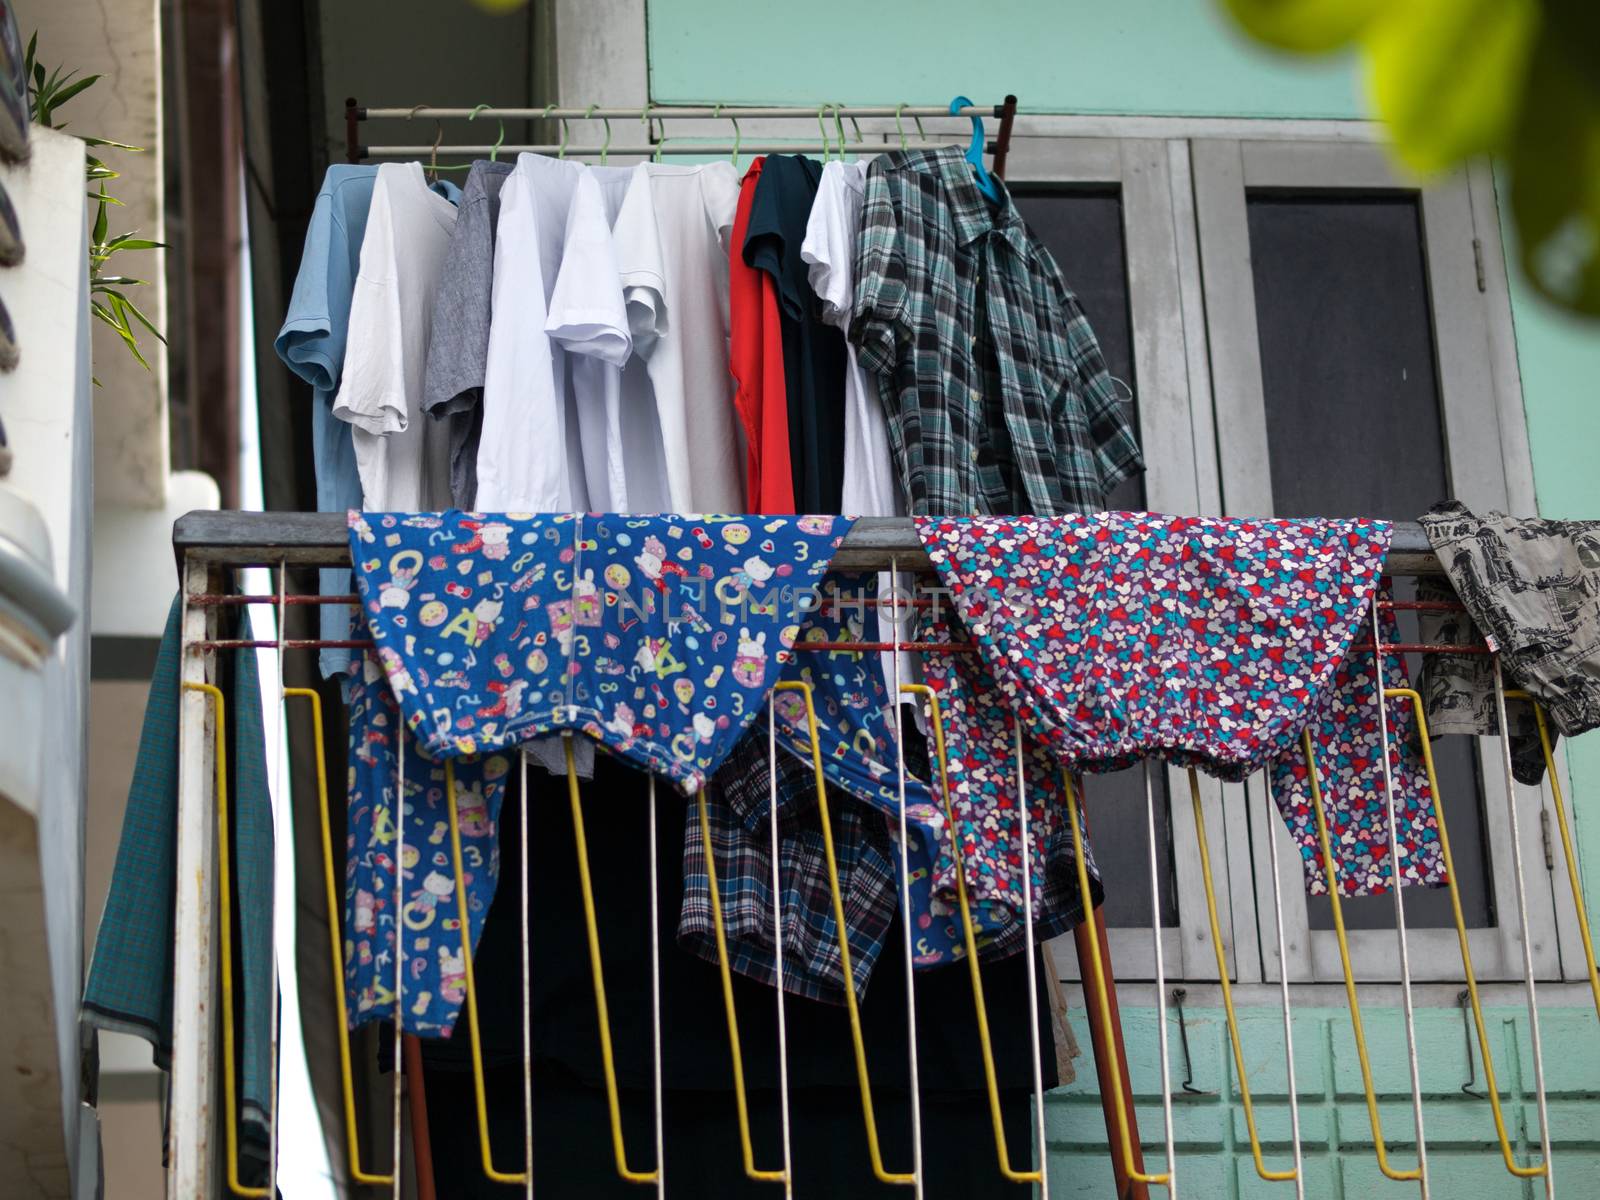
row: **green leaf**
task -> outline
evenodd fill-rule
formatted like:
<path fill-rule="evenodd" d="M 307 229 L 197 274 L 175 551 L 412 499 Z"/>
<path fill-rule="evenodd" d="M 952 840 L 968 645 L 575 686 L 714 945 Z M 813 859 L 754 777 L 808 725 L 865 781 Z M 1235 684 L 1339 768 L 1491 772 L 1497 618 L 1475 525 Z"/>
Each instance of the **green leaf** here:
<path fill-rule="evenodd" d="M 1555 31 L 1547 31 L 1537 46 L 1510 163 L 1512 172 L 1511 206 L 1517 229 L 1520 259 L 1527 277 L 1540 292 L 1559 305 L 1585 314 L 1600 315 L 1600 99 L 1571 60 Z"/>
<path fill-rule="evenodd" d="M 104 76 L 95 74 L 84 77 L 70 86 L 65 87 L 54 97 L 54 106 L 59 107 L 87 89 Z"/>
<path fill-rule="evenodd" d="M 1503 149 L 1515 125 L 1532 53 L 1541 23 L 1540 0 L 1410 0 L 1392 5 L 1384 18 L 1370 24 L 1362 37 L 1368 52 L 1369 86 L 1376 110 L 1389 125 L 1399 157 L 1412 169 L 1426 174 L 1445 170 L 1471 156 Z"/>
<path fill-rule="evenodd" d="M 131 232 L 117 235 L 104 244 L 108 250 L 139 250 L 162 249 L 167 248 L 165 244 L 154 240 L 137 238 Z"/>
<path fill-rule="evenodd" d="M 92 229 L 92 241 L 97 244 L 102 244 L 106 241 L 108 226 L 108 214 L 107 205 L 109 198 L 106 194 L 102 185 L 97 194 L 99 202 L 97 213 Z"/>
<path fill-rule="evenodd" d="M 98 201 L 102 201 L 107 205 L 121 208 L 126 206 L 121 200 L 115 197 L 104 193 L 102 189 L 101 191 L 92 191 L 85 194 L 91 199 Z"/>
<path fill-rule="evenodd" d="M 148 281 L 126 276 L 104 276 L 98 278 L 94 281 L 97 287 L 106 288 L 117 286 L 142 286 L 147 285 Z"/>
<path fill-rule="evenodd" d="M 1277 48 L 1305 53 L 1321 53 L 1341 48 L 1356 38 L 1376 16 L 1402 0 L 1222 0 L 1226 7 L 1245 30 L 1259 40 Z"/>
<path fill-rule="evenodd" d="M 122 301 L 127 312 L 139 321 L 141 325 L 160 341 L 163 345 L 167 345 L 167 339 L 154 325 L 146 315 L 131 301 L 123 297 Z"/>
<path fill-rule="evenodd" d="M 36 29 L 30 38 L 26 48 L 23 74 L 25 79 L 33 76 L 38 37 L 38 33 Z"/>
<path fill-rule="evenodd" d="M 135 153 L 145 152 L 145 148 L 134 146 L 108 139 L 89 136 L 84 136 L 79 139 L 89 147 L 109 147 Z"/>
<path fill-rule="evenodd" d="M 107 313 L 100 318 L 115 330 L 138 362 L 149 371 L 151 365 L 145 358 L 131 329 L 124 310 L 125 302 L 119 303 L 114 293 L 111 308 L 115 313 L 115 317 Z M 94 305 L 99 311 L 97 315 L 104 313 L 104 306 Z"/>

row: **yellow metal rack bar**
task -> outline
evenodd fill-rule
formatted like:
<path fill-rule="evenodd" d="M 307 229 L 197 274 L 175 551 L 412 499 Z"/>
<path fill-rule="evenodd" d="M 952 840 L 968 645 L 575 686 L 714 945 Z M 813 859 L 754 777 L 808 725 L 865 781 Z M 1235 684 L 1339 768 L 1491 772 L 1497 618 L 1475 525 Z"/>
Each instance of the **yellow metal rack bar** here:
<path fill-rule="evenodd" d="M 1581 880 L 1565 807 L 1560 779 L 1557 771 L 1545 711 L 1525 691 L 1509 690 L 1505 698 L 1527 700 L 1533 707 L 1555 811 L 1585 959 L 1585 964 L 1597 1014 L 1600 1015 L 1600 972 L 1597 968 L 1596 958 Z"/>
<path fill-rule="evenodd" d="M 1417 720 L 1426 776 L 1433 799 L 1441 853 L 1447 876 L 1447 886 L 1463 964 L 1465 980 L 1479 1046 L 1487 1093 L 1493 1116 L 1497 1138 L 1505 1168 L 1516 1178 L 1542 1177 L 1547 1170 L 1544 1164 L 1524 1167 L 1516 1164 L 1501 1106 L 1490 1040 L 1483 1014 L 1453 860 L 1442 796 L 1438 784 L 1425 711 L 1421 695 L 1411 688 L 1385 688 L 1385 698 L 1406 701 L 1411 704 Z"/>
<path fill-rule="evenodd" d="M 742 1055 L 720 894 L 704 789 L 701 788 L 696 799 L 718 958 L 718 963 L 730 1045 L 737 1115 L 744 1169 L 747 1177 L 758 1182 L 789 1182 L 785 1170 L 768 1170 L 755 1167 Z"/>
<path fill-rule="evenodd" d="M 1264 1162 L 1244 1057 L 1242 1042 L 1231 991 L 1230 974 L 1222 937 L 1209 852 L 1201 793 L 1196 768 L 1190 767 L 1187 771 L 1196 828 L 1197 842 L 1211 936 L 1218 969 L 1218 977 L 1243 1111 L 1255 1169 L 1260 1178 L 1269 1182 L 1293 1182 L 1299 1177 L 1295 1170 L 1282 1171 L 1268 1169 Z"/>
<path fill-rule="evenodd" d="M 944 809 L 951 839 L 951 850 L 955 868 L 958 906 L 962 920 L 966 955 L 977 1020 L 981 1053 L 1000 1173 L 1012 1183 L 1043 1183 L 1042 1170 L 1020 1171 L 1012 1167 L 1004 1130 L 1002 1109 L 979 959 L 979 952 L 965 879 L 963 857 L 958 838 L 948 776 L 948 763 L 942 712 L 936 691 L 925 684 L 901 684 L 900 693 L 920 697 L 926 701 L 931 715 Z"/>
<path fill-rule="evenodd" d="M 822 763 L 817 740 L 815 711 L 810 684 L 798 681 L 784 681 L 776 684 L 774 690 L 794 690 L 802 696 L 806 708 L 808 728 L 810 733 L 820 821 L 823 835 L 825 859 L 841 957 L 841 968 L 846 984 L 844 992 L 855 1058 L 870 1160 L 875 1178 L 886 1184 L 915 1185 L 915 1174 L 889 1172 L 883 1164 L 858 1003 L 854 987 L 854 978 Z"/>
<path fill-rule="evenodd" d="M 343 908 L 338 893 L 332 847 L 329 799 L 323 736 L 324 725 L 320 693 L 310 688 L 284 687 L 283 697 L 310 701 L 316 750 L 315 759 L 325 892 L 328 911 L 329 948 L 335 1006 L 339 1024 L 338 1040 L 342 1097 L 350 1177 L 355 1183 L 372 1185 L 392 1183 L 392 1174 L 376 1174 L 363 1169 L 358 1136 L 348 1028 L 348 1012 L 344 988 L 344 970 L 340 914 Z M 397 1009 L 396 1037 L 401 1036 Z"/>
<path fill-rule="evenodd" d="M 1144 1173 L 1137 1169 L 1127 1113 L 1126 1091 L 1131 1089 L 1131 1080 L 1124 1081 L 1121 1071 L 1114 1065 L 1108 1076 L 1112 1083 L 1114 1112 L 1118 1144 L 1114 1152 L 1120 1155 L 1127 1177 L 1133 1181 L 1171 1186 L 1171 1173 Z M 1091 920 L 1094 908 L 1085 855 L 1077 793 L 1070 773 L 1063 771 L 1063 779 L 1079 889 L 1086 920 Z M 1088 982 L 1098 1000 L 1103 1039 L 1106 1045 L 1116 1045 L 1116 1039 L 1110 1016 L 1105 969 L 1098 938 L 1092 937 L 1087 940 L 1090 949 Z"/>
<path fill-rule="evenodd" d="M 231 888 L 225 716 L 225 699 L 220 689 L 210 683 L 183 681 L 183 689 L 204 693 L 212 702 L 214 731 L 214 786 L 216 794 L 217 867 L 219 886 L 219 932 L 222 1015 L 226 1176 L 229 1190 L 242 1197 L 267 1197 L 273 1194 L 269 1188 L 245 1186 L 239 1179 L 234 1001 L 232 958 Z"/>
<path fill-rule="evenodd" d="M 1302 745 L 1307 767 L 1312 803 L 1328 893 L 1330 900 L 1344 981 L 1363 1084 L 1364 1093 L 1379 1169 L 1387 1178 L 1397 1181 L 1422 1181 L 1421 1169 L 1401 1170 L 1390 1164 L 1380 1118 L 1339 892 L 1337 867 L 1332 853 L 1318 772 L 1309 729 L 1302 733 Z"/>
<path fill-rule="evenodd" d="M 465 868 L 460 832 L 453 759 L 446 758 L 444 763 L 446 779 L 446 797 L 453 863 L 456 881 L 457 912 L 466 988 L 465 1008 L 468 1021 L 479 1145 L 484 1173 L 491 1182 L 526 1185 L 529 1172 L 510 1172 L 499 1169 L 494 1164 L 489 1134 L 485 1074 L 483 1062 L 467 898 L 465 884 Z M 569 771 L 571 766 L 569 745 Z"/>
<path fill-rule="evenodd" d="M 603 1067 L 611 1125 L 615 1166 L 620 1177 L 629 1183 L 656 1184 L 661 1169 L 659 1162 L 655 1170 L 643 1171 L 632 1169 L 628 1165 L 621 1121 L 619 1093 L 611 1036 L 592 883 L 590 875 L 586 836 L 579 787 L 570 733 L 563 736 L 569 800 L 573 821 L 580 880 L 599 1028 Z"/>

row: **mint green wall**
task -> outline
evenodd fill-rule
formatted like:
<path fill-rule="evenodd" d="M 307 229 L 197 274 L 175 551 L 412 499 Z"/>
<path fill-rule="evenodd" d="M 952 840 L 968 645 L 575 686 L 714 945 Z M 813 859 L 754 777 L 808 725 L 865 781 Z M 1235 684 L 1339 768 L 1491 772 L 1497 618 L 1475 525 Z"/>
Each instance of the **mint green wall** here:
<path fill-rule="evenodd" d="M 1378 1172 L 1348 1012 L 1341 1008 L 1312 1009 L 1296 1008 L 1295 1071 L 1308 1198 L 1312 1200 L 1366 1200 L 1390 1196 L 1412 1200 L 1417 1184 L 1387 1181 Z M 1183 1094 L 1176 1016 L 1169 1014 L 1180 1195 L 1208 1200 L 1281 1200 L 1294 1195 L 1292 1183 L 1262 1181 L 1256 1173 L 1221 1011 L 1199 1009 L 1186 1012 L 1196 1095 Z M 1509 1175 L 1502 1166 L 1489 1103 L 1459 1092 L 1472 1075 L 1482 1093 L 1483 1067 L 1475 1049 L 1470 1069 L 1460 1013 L 1451 1007 L 1416 1014 L 1433 1196 L 1453 1200 L 1533 1200 L 1544 1191 Z M 1555 1140 L 1558 1194 L 1588 1197 L 1599 1165 L 1593 1116 L 1595 1081 L 1600 1078 L 1600 1040 L 1594 1036 L 1594 1010 L 1584 1007 L 1541 1010 L 1548 1101 Z M 1104 1200 L 1114 1195 L 1101 1107 L 1092 1068 L 1080 1061 L 1080 1079 L 1051 1094 L 1046 1123 L 1052 1197 Z M 1293 1167 L 1281 1015 L 1277 1009 L 1247 1008 L 1240 1011 L 1241 1035 L 1267 1170 Z M 1525 1008 L 1490 1008 L 1485 1013 L 1505 1118 L 1519 1165 L 1538 1160 L 1538 1124 Z M 1404 1171 L 1416 1165 L 1404 1029 L 1399 1020 L 1364 1009 L 1381 1120 L 1392 1167 Z M 1163 1128 L 1154 1012 L 1125 1009 L 1122 1013 L 1148 1171 L 1164 1171 L 1164 1148 L 1155 1141 Z M 1082 1019 L 1074 1022 L 1080 1045 L 1089 1045 Z"/>
<path fill-rule="evenodd" d="M 1353 118 L 1365 116 L 1358 65 L 1348 58 L 1317 62 L 1279 57 L 1243 42 L 1211 0 L 812 0 L 806 4 L 753 5 L 747 0 L 648 0 L 651 98 L 654 102 L 805 103 L 943 103 L 959 91 L 985 103 L 1013 91 L 1029 109 L 1060 112 L 1284 118 Z M 1514 282 L 1514 315 L 1539 506 L 1545 516 L 1600 518 L 1600 328 L 1563 319 Z M 1387 1182 L 1377 1175 L 1346 1011 L 1297 1009 L 1296 1052 L 1309 1195 L 1316 1200 L 1415 1195 L 1414 1185 Z M 1536 1196 L 1531 1185 L 1513 1180 L 1498 1163 L 1488 1105 L 1460 1094 L 1469 1072 L 1459 1011 L 1448 1006 L 1418 1011 L 1435 1195 L 1474 1200 Z M 1184 1195 L 1194 1197 L 1283 1197 L 1292 1185 L 1261 1182 L 1254 1174 L 1220 1011 L 1197 1008 L 1188 1011 L 1197 1087 L 1214 1095 L 1182 1098 L 1176 1112 Z M 1579 1007 L 1548 1011 L 1543 1020 L 1563 1194 L 1585 1195 L 1600 1166 L 1591 1097 L 1600 1090 L 1600 1046 L 1586 992 Z M 1053 1094 L 1047 1112 L 1053 1196 L 1111 1196 L 1104 1130 L 1091 1067 L 1080 1081 Z M 1288 1151 L 1281 1022 L 1275 1005 L 1242 1011 L 1253 1093 L 1260 1096 L 1269 1167 L 1284 1167 Z M 1410 1128 L 1404 1033 L 1397 1008 L 1367 1010 L 1384 1120 L 1398 1166 L 1415 1162 L 1403 1140 Z M 1494 1010 L 1491 1025 L 1507 1108 L 1524 1163 L 1530 1134 L 1537 1138 L 1524 1010 Z M 1154 1012 L 1127 1006 L 1123 1012 L 1144 1137 L 1161 1131 Z M 1600 785 L 1600 734 L 1569 744 L 1584 862 L 1600 861 L 1600 823 L 1583 820 Z M 1594 887 L 1590 918 L 1600 924 L 1600 887 Z M 1176 1019 L 1168 1033 L 1177 1067 Z"/>
<path fill-rule="evenodd" d="M 651 99 L 658 103 L 705 101 L 785 103 L 944 103 L 960 92 L 984 103 L 1014 92 L 1030 109 L 1204 115 L 1353 117 L 1360 114 L 1360 86 L 1348 61 L 1309 65 L 1259 50 L 1234 32 L 1211 0 L 808 0 L 803 3 L 768 4 L 737 0 L 648 0 Z"/>

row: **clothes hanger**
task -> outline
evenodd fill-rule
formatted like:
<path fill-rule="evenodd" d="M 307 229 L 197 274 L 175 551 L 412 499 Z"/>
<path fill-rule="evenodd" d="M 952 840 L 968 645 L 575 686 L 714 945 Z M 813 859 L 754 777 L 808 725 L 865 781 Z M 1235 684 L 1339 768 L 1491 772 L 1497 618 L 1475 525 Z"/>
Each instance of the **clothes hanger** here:
<path fill-rule="evenodd" d="M 907 106 L 905 102 L 900 102 L 896 107 L 895 117 L 896 123 L 896 127 L 901 150 L 903 151 L 907 149 L 907 140 L 905 132 L 903 128 L 902 115 L 904 110 Z"/>
<path fill-rule="evenodd" d="M 818 107 L 817 118 L 821 135 L 823 165 L 826 165 L 830 160 L 831 147 L 824 119 L 828 106 L 825 104 Z"/>
<path fill-rule="evenodd" d="M 654 121 L 652 115 L 653 103 L 647 102 L 641 115 L 641 120 L 645 127 L 646 143 L 655 146 L 651 156 L 651 161 L 660 163 L 662 154 L 662 144 L 665 140 L 664 121 L 660 136 L 656 136 Z"/>
<path fill-rule="evenodd" d="M 984 162 L 986 143 L 983 119 L 975 114 L 971 117 L 973 132 L 972 139 L 965 157 L 974 170 L 978 189 L 989 200 L 997 202 L 1002 198 L 1000 188 L 988 171 Z M 957 96 L 950 103 L 950 113 L 959 115 L 962 108 L 972 106 L 972 101 L 964 96 Z"/>
<path fill-rule="evenodd" d="M 498 153 L 505 140 L 505 131 L 503 119 L 499 123 L 499 135 L 490 152 L 489 161 L 493 162 L 497 161 Z M 486 104 L 478 104 L 467 117 L 469 122 L 490 106 Z"/>
<path fill-rule="evenodd" d="M 734 144 L 729 163 L 737 170 L 739 163 L 742 135 L 737 117 L 731 114 L 728 117 L 734 129 Z M 714 107 L 714 119 L 720 117 L 723 102 L 717 101 Z"/>

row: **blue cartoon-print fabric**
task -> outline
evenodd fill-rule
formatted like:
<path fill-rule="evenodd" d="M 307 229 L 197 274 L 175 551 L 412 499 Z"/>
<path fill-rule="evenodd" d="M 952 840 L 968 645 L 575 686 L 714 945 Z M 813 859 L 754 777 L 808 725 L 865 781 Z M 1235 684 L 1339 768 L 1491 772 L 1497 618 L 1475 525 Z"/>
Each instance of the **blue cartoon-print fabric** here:
<path fill-rule="evenodd" d="M 789 662 L 801 611 L 853 521 L 833 516 L 627 516 L 611 514 L 495 515 L 451 511 L 437 514 L 351 513 L 348 518 L 356 579 L 377 654 L 410 727 L 425 752 L 442 759 L 508 747 L 532 736 L 563 730 L 582 732 L 637 766 L 673 780 L 686 794 L 696 791 L 749 725 L 781 669 Z"/>
<path fill-rule="evenodd" d="M 809 684 L 825 778 L 829 786 L 840 789 L 885 813 L 891 837 L 899 840 L 899 780 L 893 731 L 886 714 L 890 709 L 879 653 L 832 649 L 797 653 L 783 672 L 782 681 Z M 901 880 L 898 848 L 893 856 L 898 893 L 907 895 L 913 930 L 915 967 L 939 966 L 965 953 L 958 915 L 952 920 L 947 906 L 936 908 L 932 892 L 933 869 L 948 832 L 945 812 L 926 783 L 908 773 L 905 780 L 908 886 Z M 800 642 L 844 644 L 864 641 L 865 609 L 876 590 L 876 575 L 832 575 L 818 589 L 815 609 L 806 617 Z M 811 763 L 811 743 L 805 699 L 798 690 L 779 688 L 771 699 L 782 748 L 805 763 Z"/>
<path fill-rule="evenodd" d="M 348 1019 L 351 1029 L 372 1020 L 393 1019 L 398 1004 L 405 1032 L 430 1037 L 450 1037 L 465 998 L 465 959 L 461 942 L 458 887 L 466 897 L 470 943 L 475 949 L 495 888 L 499 868 L 497 826 L 510 759 L 503 754 L 462 757 L 451 762 L 464 877 L 457 879 L 451 840 L 445 763 L 422 753 L 415 740 L 407 735 L 401 772 L 399 713 L 394 696 L 373 656 L 364 654 L 348 687 L 349 735 L 347 854 L 343 950 Z M 396 798 L 403 777 L 404 799 L 398 818 Z M 396 951 L 404 958 L 397 980 Z"/>

